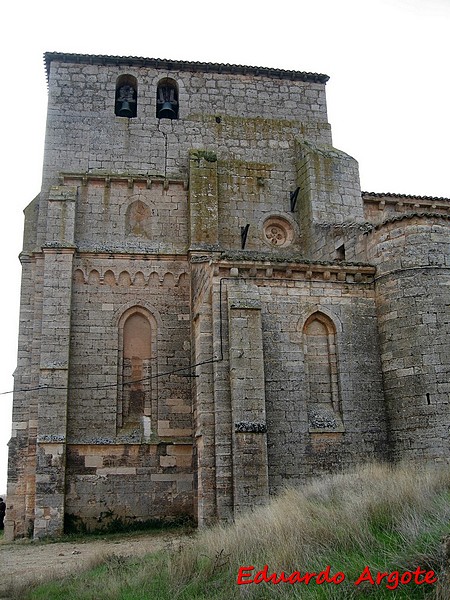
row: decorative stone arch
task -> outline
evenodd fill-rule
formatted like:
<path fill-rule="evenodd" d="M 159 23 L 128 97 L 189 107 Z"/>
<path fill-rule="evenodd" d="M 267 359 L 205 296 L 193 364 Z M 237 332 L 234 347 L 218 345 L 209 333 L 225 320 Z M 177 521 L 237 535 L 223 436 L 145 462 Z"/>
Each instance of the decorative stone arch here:
<path fill-rule="evenodd" d="M 110 269 L 109 269 L 105 271 L 103 278 L 105 284 L 114 287 L 117 285 L 116 278 L 114 272 Z"/>
<path fill-rule="evenodd" d="M 317 310 L 311 314 L 306 320 L 303 326 L 303 331 L 304 333 L 315 320 L 321 323 L 329 335 L 336 335 L 336 327 L 332 319 L 321 310 Z"/>
<path fill-rule="evenodd" d="M 172 288 L 176 286 L 175 278 L 172 272 L 166 272 L 164 275 L 163 282 L 163 286 L 167 287 L 168 288 Z"/>
<path fill-rule="evenodd" d="M 143 272 L 139 270 L 135 274 L 132 282 L 133 286 L 142 287 L 146 287 L 147 283 L 145 276 Z"/>
<path fill-rule="evenodd" d="M 152 271 L 149 276 L 148 280 L 149 286 L 157 286 L 161 285 L 161 279 L 159 273 L 155 271 Z"/>
<path fill-rule="evenodd" d="M 334 320 L 321 309 L 313 312 L 305 319 L 302 328 L 305 376 L 307 387 L 307 407 L 310 432 L 334 432 L 343 431 L 342 414 L 338 367 L 337 336 L 338 329 Z"/>
<path fill-rule="evenodd" d="M 118 387 L 117 426 L 118 430 L 127 432 L 142 431 L 147 435 L 151 435 L 151 418 L 156 416 L 156 404 L 154 399 L 156 395 L 156 386 L 153 381 L 157 371 L 157 321 L 152 313 L 146 307 L 135 305 L 127 308 L 121 313 L 117 323 L 118 331 Z"/>
<path fill-rule="evenodd" d="M 98 270 L 94 269 L 92 269 L 89 273 L 87 279 L 87 280 L 89 284 L 98 285 L 100 284 L 100 274 Z"/>
<path fill-rule="evenodd" d="M 86 279 L 83 271 L 79 268 L 77 268 L 74 272 L 73 278 L 74 282 L 80 284 L 84 284 L 86 283 Z"/>
<path fill-rule="evenodd" d="M 339 336 L 342 332 L 343 328 L 342 323 L 338 315 L 336 314 L 326 306 L 321 306 L 319 303 L 314 306 L 310 305 L 302 311 L 301 310 L 301 315 L 298 321 L 297 328 L 298 332 L 303 332 L 306 323 L 312 317 L 316 314 L 322 315 L 328 318 L 335 330 L 335 333 Z"/>
<path fill-rule="evenodd" d="M 118 286 L 125 287 L 130 287 L 131 285 L 131 277 L 129 272 L 125 270 L 119 274 L 118 279 Z"/>
<path fill-rule="evenodd" d="M 142 298 L 141 298 L 125 303 L 118 309 L 114 313 L 112 321 L 112 325 L 119 328 L 121 322 L 133 309 L 140 309 L 148 314 L 150 319 L 154 321 L 154 325 L 157 332 L 161 331 L 162 325 L 162 319 L 156 307 Z"/>
<path fill-rule="evenodd" d="M 138 86 L 136 77 L 129 74 L 122 74 L 116 80 L 115 103 L 115 115 L 121 117 L 133 118 L 137 116 L 137 94 Z"/>

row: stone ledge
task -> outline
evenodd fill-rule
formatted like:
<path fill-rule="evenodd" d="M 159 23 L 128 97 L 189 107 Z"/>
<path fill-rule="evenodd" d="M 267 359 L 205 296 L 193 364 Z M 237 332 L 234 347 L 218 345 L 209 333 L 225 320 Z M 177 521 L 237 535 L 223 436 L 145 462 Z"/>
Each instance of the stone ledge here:
<path fill-rule="evenodd" d="M 151 189 L 153 184 L 163 185 L 166 191 L 170 185 L 181 185 L 186 192 L 189 188 L 189 181 L 185 178 L 166 178 L 163 176 L 154 176 L 122 173 L 92 172 L 87 172 L 83 173 L 77 172 L 60 172 L 60 181 L 62 185 L 67 181 L 78 180 L 85 186 L 91 181 L 100 181 L 104 183 L 105 187 L 110 187 L 112 183 L 126 183 L 129 189 L 133 189 L 135 184 L 145 184 L 146 189 Z M 63 189 L 56 186 L 55 189 Z M 75 187 L 66 189 L 77 189 Z"/>

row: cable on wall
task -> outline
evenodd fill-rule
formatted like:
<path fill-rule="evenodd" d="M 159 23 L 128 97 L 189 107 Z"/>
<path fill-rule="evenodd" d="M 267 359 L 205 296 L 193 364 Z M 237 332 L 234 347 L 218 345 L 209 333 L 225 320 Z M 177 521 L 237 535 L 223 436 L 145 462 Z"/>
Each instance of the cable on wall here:
<path fill-rule="evenodd" d="M 219 326 L 220 354 L 218 358 L 214 356 L 204 361 L 176 369 L 155 374 L 145 378 L 121 383 L 123 384 L 115 383 L 110 384 L 83 386 L 60 386 L 42 385 L 29 388 L 22 388 L 1 392 L 0 396 L 7 395 L 13 393 L 23 393 L 35 391 L 50 390 L 65 390 L 70 391 L 85 390 L 118 389 L 124 385 L 131 385 L 144 382 L 178 373 L 182 373 L 186 371 L 192 372 L 192 370 L 200 366 L 217 362 L 221 362 L 224 358 L 223 343 L 223 322 L 224 318 L 223 311 L 223 283 L 226 281 L 248 281 L 248 278 L 242 277 L 222 277 L 219 281 L 219 295 L 220 313 Z M 285 278 L 261 277 L 257 278 L 252 278 L 252 281 L 273 281 L 288 282 Z M 354 281 L 350 282 L 346 282 L 346 285 L 365 285 L 374 283 L 379 278 L 375 278 L 368 281 L 358 282 Z M 332 283 L 340 283 L 342 282 L 329 281 L 321 279 L 308 279 L 307 282 Z"/>

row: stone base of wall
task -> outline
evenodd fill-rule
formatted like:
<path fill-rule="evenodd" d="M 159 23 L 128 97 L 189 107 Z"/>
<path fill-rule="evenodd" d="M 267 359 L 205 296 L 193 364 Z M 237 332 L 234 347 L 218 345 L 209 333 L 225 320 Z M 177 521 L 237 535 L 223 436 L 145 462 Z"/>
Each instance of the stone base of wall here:
<path fill-rule="evenodd" d="M 65 531 L 84 531 L 109 530 L 157 521 L 168 522 L 194 518 L 193 499 L 192 445 L 161 443 L 141 445 L 73 445 L 68 447 L 68 456 L 65 511 Z"/>

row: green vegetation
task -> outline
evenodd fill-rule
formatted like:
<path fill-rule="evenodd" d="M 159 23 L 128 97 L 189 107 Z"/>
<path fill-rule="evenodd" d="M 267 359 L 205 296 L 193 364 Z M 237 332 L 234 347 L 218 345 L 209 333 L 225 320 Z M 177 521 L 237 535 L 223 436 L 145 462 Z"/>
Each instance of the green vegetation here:
<path fill-rule="evenodd" d="M 422 598 L 441 600 L 450 598 L 450 573 L 444 574 L 444 558 L 441 539 L 450 532 L 450 472 L 448 468 L 422 468 L 370 465 L 350 474 L 341 474 L 315 481 L 302 489 L 288 489 L 268 506 L 239 519 L 233 525 L 216 527 L 200 532 L 177 552 L 160 552 L 139 560 L 110 556 L 86 573 L 43 585 L 16 598 L 31 600 L 227 600 L 235 598 L 264 599 L 290 598 L 334 600 L 383 598 L 412 600 Z M 330 566 L 329 578 L 340 571 L 346 576 L 342 583 L 318 583 L 314 575 L 309 583 L 267 583 L 240 585 L 236 583 L 240 566 L 249 568 L 241 576 L 252 577 L 267 564 L 267 574 L 285 572 L 287 579 L 294 571 L 319 573 Z M 393 573 L 372 586 L 369 580 L 354 585 L 361 573 L 369 573 L 375 580 L 378 573 Z M 418 585 L 414 580 L 423 581 L 427 571 L 434 571 L 439 577 L 438 583 Z M 414 573 L 411 583 L 398 583 L 401 576 L 406 570 Z"/>
<path fill-rule="evenodd" d="M 198 160 L 203 159 L 207 161 L 208 162 L 216 162 L 217 160 L 217 156 L 214 152 L 210 151 L 202 150 L 193 150 L 190 154 L 192 159 L 194 159 Z"/>
<path fill-rule="evenodd" d="M 184 527 L 190 528 L 194 526 L 194 523 L 190 517 L 185 515 L 169 520 L 151 519 L 143 521 L 126 521 L 118 517 L 112 518 L 112 513 L 105 516 L 110 518 L 105 520 L 103 527 L 98 527 L 94 530 L 89 530 L 80 518 L 70 514 L 65 514 L 64 525 L 64 531 L 67 536 L 93 536 L 104 537 L 104 534 L 126 534 L 132 532 L 164 531 L 168 529 Z M 62 541 L 59 537 L 57 541 Z"/>

